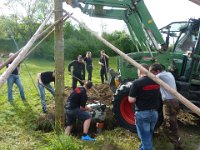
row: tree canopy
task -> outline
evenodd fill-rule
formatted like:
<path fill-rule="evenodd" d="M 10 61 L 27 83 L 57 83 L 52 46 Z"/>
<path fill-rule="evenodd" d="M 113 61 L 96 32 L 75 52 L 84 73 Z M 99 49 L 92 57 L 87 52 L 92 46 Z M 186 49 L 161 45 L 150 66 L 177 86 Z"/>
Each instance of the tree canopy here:
<path fill-rule="evenodd" d="M 53 4 L 52 0 L 45 0 L 41 1 L 37 0 L 7 0 L 6 3 L 9 9 L 13 9 L 15 13 L 6 16 L 2 15 L 0 17 L 0 51 L 8 52 L 17 50 L 16 46 L 13 40 L 15 40 L 19 48 L 23 47 L 33 35 L 39 26 L 45 18 L 53 8 Z M 86 51 L 91 51 L 94 57 L 99 57 L 99 53 L 103 48 L 110 56 L 115 55 L 115 53 L 95 38 L 87 31 L 83 27 L 73 25 L 70 21 L 64 22 L 64 43 L 65 59 L 75 59 L 79 53 L 80 54 L 85 55 Z M 135 47 L 132 42 L 130 36 L 124 31 L 116 31 L 112 33 L 102 33 L 102 36 L 114 45 L 126 53 L 135 51 Z M 50 37 L 43 42 L 31 56 L 34 57 L 40 57 L 53 60 L 54 58 L 54 51 L 53 53 L 54 45 L 54 38 L 52 34 Z M 16 5 L 20 6 L 21 10 L 20 12 L 16 10 Z"/>

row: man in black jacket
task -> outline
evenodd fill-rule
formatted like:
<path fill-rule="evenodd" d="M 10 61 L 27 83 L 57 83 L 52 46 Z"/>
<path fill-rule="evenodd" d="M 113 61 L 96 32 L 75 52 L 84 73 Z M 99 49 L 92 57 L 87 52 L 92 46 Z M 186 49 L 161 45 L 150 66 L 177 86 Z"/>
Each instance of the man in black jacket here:
<path fill-rule="evenodd" d="M 77 59 L 78 60 L 75 60 L 70 63 L 69 62 L 68 69 L 68 70 L 71 74 L 71 67 L 73 67 L 72 78 L 72 87 L 74 90 L 77 86 L 77 82 L 78 80 L 80 84 L 83 85 L 85 80 L 85 66 L 84 61 L 82 55 L 79 55 Z"/>

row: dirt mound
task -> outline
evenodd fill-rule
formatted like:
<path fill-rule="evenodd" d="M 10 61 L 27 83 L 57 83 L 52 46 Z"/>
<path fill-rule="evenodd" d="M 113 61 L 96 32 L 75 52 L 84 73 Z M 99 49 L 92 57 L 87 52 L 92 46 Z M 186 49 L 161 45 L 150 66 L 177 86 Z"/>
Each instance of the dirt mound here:
<path fill-rule="evenodd" d="M 108 84 L 97 84 L 99 85 L 94 85 L 92 89 L 88 92 L 88 97 L 89 95 L 90 99 L 95 99 L 108 106 L 112 105 L 113 96 L 113 92 L 110 89 L 110 88 Z"/>
<path fill-rule="evenodd" d="M 180 110 L 177 117 L 180 122 L 185 125 L 192 125 L 199 126 L 200 124 L 200 118 L 196 116 L 195 115 L 183 110 Z"/>
<path fill-rule="evenodd" d="M 109 85 L 107 84 L 95 84 L 92 88 L 92 89 L 87 92 L 88 96 L 90 100 L 96 100 L 108 106 L 111 106 L 112 105 L 113 93 L 110 89 Z M 68 97 L 72 91 L 71 87 L 66 87 L 65 89 L 66 101 Z M 91 101 L 88 101 L 88 103 L 91 103 Z"/>

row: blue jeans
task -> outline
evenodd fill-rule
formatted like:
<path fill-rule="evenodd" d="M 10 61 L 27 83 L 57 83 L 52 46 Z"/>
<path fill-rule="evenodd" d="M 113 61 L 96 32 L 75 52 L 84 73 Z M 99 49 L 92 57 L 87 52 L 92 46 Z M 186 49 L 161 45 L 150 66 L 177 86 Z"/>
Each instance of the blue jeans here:
<path fill-rule="evenodd" d="M 8 93 L 8 101 L 11 102 L 13 100 L 12 89 L 14 83 L 18 86 L 20 94 L 22 100 L 25 100 L 25 96 L 24 91 L 20 78 L 20 77 L 21 76 L 12 74 L 8 77 L 7 81 Z"/>
<path fill-rule="evenodd" d="M 44 84 L 46 85 L 40 84 L 38 81 L 38 86 L 41 102 L 43 112 L 47 112 L 46 102 L 45 95 L 45 89 L 43 88 L 45 88 L 54 96 L 55 96 L 55 92 L 51 85 L 49 84 Z"/>
<path fill-rule="evenodd" d="M 141 139 L 141 143 L 139 147 L 139 150 L 153 150 L 152 137 L 154 130 L 156 124 L 158 119 L 158 112 L 154 110 L 147 110 L 143 111 L 136 111 L 135 115 L 136 121 L 136 123 L 137 133 L 140 139 Z"/>

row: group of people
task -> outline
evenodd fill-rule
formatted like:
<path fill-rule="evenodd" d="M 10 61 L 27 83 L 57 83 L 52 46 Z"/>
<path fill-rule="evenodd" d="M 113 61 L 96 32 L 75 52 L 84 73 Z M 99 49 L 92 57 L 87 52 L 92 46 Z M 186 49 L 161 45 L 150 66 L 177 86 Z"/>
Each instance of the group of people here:
<path fill-rule="evenodd" d="M 163 87 L 158 84 L 148 77 L 144 71 L 138 69 L 138 75 L 139 79 L 136 79 L 133 83 L 131 87 L 128 99 L 130 103 L 135 103 L 135 115 L 136 127 L 138 135 L 141 140 L 141 143 L 138 150 L 153 150 L 152 138 L 156 124 L 158 120 L 158 113 L 159 107 L 163 105 L 163 116 L 164 118 L 163 129 L 167 136 L 174 146 L 174 150 L 183 150 L 180 139 L 180 134 L 178 129 L 177 118 L 177 114 L 179 109 L 179 105 L 178 100 Z M 141 65 L 147 70 L 148 70 L 175 90 L 176 90 L 176 85 L 175 80 L 173 76 L 170 72 L 165 71 L 164 66 L 156 63 L 150 66 L 150 67 L 145 64 Z"/>
<path fill-rule="evenodd" d="M 177 119 L 177 115 L 179 107 L 178 100 L 163 87 L 158 84 L 148 77 L 143 70 L 138 69 L 138 79 L 134 80 L 131 87 L 128 98 L 129 102 L 135 104 L 135 119 L 137 131 L 138 135 L 141 140 L 141 143 L 139 147 L 140 150 L 153 150 L 152 138 L 154 131 L 158 118 L 158 111 L 161 105 L 163 105 L 163 114 L 164 118 L 163 129 L 171 142 L 172 142 L 174 146 L 174 150 L 183 150 L 180 139 L 180 134 L 178 128 Z M 83 133 L 82 140 L 94 141 L 95 139 L 91 138 L 88 134 L 88 130 L 90 126 L 91 121 L 91 117 L 87 111 L 90 111 L 92 108 L 85 106 L 88 99 L 87 95 L 87 91 L 90 90 L 93 85 L 92 80 L 92 71 L 93 69 L 92 56 L 91 52 L 87 52 L 85 59 L 80 54 L 77 59 L 69 63 L 68 70 L 71 74 L 71 67 L 73 67 L 72 78 L 72 86 L 73 90 L 68 99 L 64 107 L 67 118 L 67 126 L 65 132 L 66 134 L 70 134 L 72 127 L 73 123 L 78 119 L 83 120 Z M 50 84 L 51 82 L 55 82 L 55 71 L 46 71 L 48 72 L 39 73 L 37 77 L 38 83 L 38 87 L 40 95 L 42 107 L 43 112 L 46 113 L 48 111 L 46 105 L 45 94 L 44 90 L 45 88 L 53 95 L 55 95 L 55 91 Z M 166 71 L 163 65 L 157 63 L 150 66 L 143 64 L 141 65 L 147 70 L 148 70 L 175 90 L 176 90 L 176 85 L 174 77 L 171 73 Z M 12 72 L 7 81 L 8 89 L 8 101 L 12 102 L 13 99 L 12 94 L 12 87 L 15 82 L 19 88 L 21 99 L 24 101 L 26 101 L 22 84 L 21 83 L 19 75 L 19 70 L 19 66 Z M 101 82 L 104 83 L 104 76 L 107 81 L 108 58 L 110 57 L 102 50 L 99 62 L 101 66 L 100 73 L 101 78 Z M 86 63 L 86 68 L 88 72 L 88 80 L 89 81 L 85 82 L 85 67 L 84 60 Z M 77 81 L 82 85 L 77 87 Z M 8 56 L 12 57 L 13 53 Z"/>
<path fill-rule="evenodd" d="M 93 64 L 92 59 L 92 54 L 89 50 L 89 52 L 87 52 L 85 58 L 82 57 L 82 55 L 78 55 L 77 60 L 75 60 L 69 63 L 68 68 L 70 75 L 72 75 L 72 87 L 73 91 L 69 97 L 65 106 L 66 114 L 66 115 L 68 119 L 67 123 L 66 134 L 69 134 L 72 128 L 72 125 L 76 119 L 77 118 L 84 121 L 83 126 L 83 133 L 82 140 L 85 140 L 94 141 L 94 139 L 90 137 L 87 133 L 90 125 L 91 120 L 91 116 L 89 114 L 86 110 L 91 110 L 91 108 L 86 106 L 87 96 L 86 91 L 92 88 L 92 84 L 93 86 L 92 79 Z M 55 91 L 53 87 L 51 86 L 51 82 L 55 82 L 55 71 L 45 71 L 47 72 L 38 73 L 37 78 L 37 84 L 41 101 L 42 109 L 43 112 L 46 113 L 48 112 L 45 96 L 45 89 L 47 89 L 54 97 L 55 95 Z M 23 87 L 19 75 L 20 63 L 15 70 L 11 73 L 7 80 L 8 90 L 8 101 L 12 103 L 13 102 L 12 89 L 14 83 L 18 86 L 20 93 L 21 98 L 24 103 L 26 100 Z M 104 76 L 107 81 L 108 61 L 109 57 L 105 52 L 103 49 L 100 53 L 100 57 L 99 64 L 101 65 L 100 74 L 101 79 L 101 83 L 104 83 Z M 85 82 L 85 68 L 86 68 L 86 69 L 88 73 L 88 80 L 89 81 Z M 78 80 L 81 86 L 77 87 L 77 82 Z M 10 52 L 9 57 L 11 57 L 15 54 L 11 53 Z M 71 72 L 71 68 L 73 68 L 72 74 Z M 12 62 L 6 66 L 8 67 Z M 86 67 L 85 66 L 85 62 L 86 63 Z"/>
<path fill-rule="evenodd" d="M 92 81 L 93 64 L 92 59 L 92 54 L 90 51 L 86 53 L 86 57 L 84 58 L 83 59 L 82 55 L 78 55 L 77 60 L 74 60 L 68 64 L 68 71 L 71 76 L 72 76 L 72 87 L 74 90 L 77 86 L 77 82 L 79 82 L 81 86 L 82 85 L 83 85 L 85 81 L 85 67 L 86 69 L 88 74 L 88 81 Z M 101 66 L 100 72 L 101 82 L 103 85 L 104 81 L 104 76 L 106 81 L 107 81 L 107 74 L 109 65 L 108 60 L 109 60 L 109 56 L 106 54 L 104 50 L 103 49 L 100 53 L 100 58 L 99 63 Z M 71 71 L 71 68 L 73 68 L 73 71 Z M 85 66 L 86 63 L 86 67 Z"/>
<path fill-rule="evenodd" d="M 79 54 L 77 60 L 75 60 L 69 63 L 68 68 L 69 73 L 72 75 L 72 89 L 75 89 L 77 86 L 77 81 L 79 81 L 80 85 L 83 86 L 85 82 L 85 68 L 86 68 L 88 75 L 88 81 L 92 81 L 93 62 L 92 61 L 92 54 L 89 50 L 86 54 L 85 58 L 81 57 L 83 56 Z M 37 84 L 40 96 L 42 108 L 43 112 L 46 113 L 48 112 L 46 105 L 45 94 L 45 87 L 54 97 L 55 93 L 55 92 L 52 86 L 51 87 L 51 82 L 55 82 L 55 71 L 45 71 L 47 72 L 38 73 L 37 78 Z M 7 80 L 8 94 L 8 101 L 12 103 L 13 102 L 13 98 L 12 89 L 14 84 L 16 84 L 19 90 L 21 98 L 23 102 L 26 102 L 26 100 L 23 86 L 20 77 L 20 64 L 19 64 L 10 75 Z M 109 56 L 106 54 L 104 50 L 103 49 L 100 53 L 100 57 L 99 64 L 101 65 L 100 74 L 101 78 L 101 82 L 104 83 L 104 75 L 106 80 L 107 80 L 108 60 Z M 10 52 L 9 57 L 10 59 L 14 54 L 15 53 L 11 53 Z M 8 68 L 12 61 L 7 65 Z M 71 68 L 73 68 L 72 74 L 71 72 Z"/>

